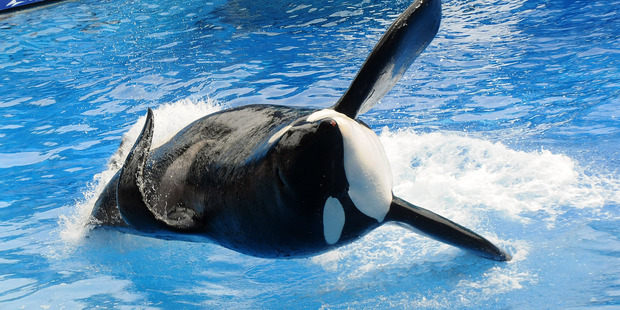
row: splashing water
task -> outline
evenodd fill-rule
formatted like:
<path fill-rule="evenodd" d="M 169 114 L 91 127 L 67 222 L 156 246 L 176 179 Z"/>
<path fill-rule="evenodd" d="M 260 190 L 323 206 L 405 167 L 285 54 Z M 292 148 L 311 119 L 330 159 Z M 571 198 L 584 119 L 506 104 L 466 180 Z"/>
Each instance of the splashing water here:
<path fill-rule="evenodd" d="M 552 225 L 559 214 L 567 208 L 601 208 L 606 204 L 620 202 L 620 184 L 617 179 L 601 176 L 590 176 L 569 157 L 545 150 L 530 152 L 512 150 L 499 142 L 495 143 L 454 133 L 441 133 L 417 134 L 410 130 L 395 132 L 385 130 L 380 137 L 390 157 L 397 185 L 394 192 L 416 203 L 434 208 L 452 216 L 463 214 L 463 209 L 472 208 L 490 209 L 500 211 L 514 218 L 528 223 L 531 213 L 544 213 L 548 216 L 546 220 Z"/>

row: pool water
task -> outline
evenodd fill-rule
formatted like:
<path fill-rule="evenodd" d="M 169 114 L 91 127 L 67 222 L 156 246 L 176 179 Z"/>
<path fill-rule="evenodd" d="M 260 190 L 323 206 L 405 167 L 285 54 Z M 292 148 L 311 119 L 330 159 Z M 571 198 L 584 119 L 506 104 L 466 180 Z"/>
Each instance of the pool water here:
<path fill-rule="evenodd" d="M 365 58 L 392 20 L 409 5 L 408 1 L 245 1 L 180 1 L 76 0 L 0 16 L 0 309 L 133 308 L 164 309 L 177 308 L 432 309 L 612 309 L 620 306 L 620 23 L 619 0 L 569 1 L 444 1 L 442 24 L 436 38 L 389 94 L 378 105 L 360 117 L 380 136 L 392 165 L 395 194 L 470 227 L 510 251 L 515 258 L 508 264 L 488 261 L 396 226 L 384 226 L 352 244 L 312 258 L 283 260 L 259 259 L 234 252 L 213 244 L 162 240 L 110 230 L 89 231 L 86 222 L 94 200 L 112 174 L 120 140 L 136 138 L 148 107 L 155 109 L 155 144 L 161 143 L 196 118 L 226 108 L 258 103 L 324 108 L 332 105 L 346 89 Z"/>

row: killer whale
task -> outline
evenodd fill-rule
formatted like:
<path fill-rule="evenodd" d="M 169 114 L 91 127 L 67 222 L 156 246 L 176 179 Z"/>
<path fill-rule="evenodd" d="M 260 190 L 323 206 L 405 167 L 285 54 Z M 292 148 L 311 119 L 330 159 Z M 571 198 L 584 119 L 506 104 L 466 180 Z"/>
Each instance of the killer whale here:
<path fill-rule="evenodd" d="M 260 257 L 304 257 L 318 254 L 354 241 L 383 224 L 393 222 L 403 225 L 441 241 L 461 248 L 488 259 L 503 261 L 512 259 L 509 254 L 478 234 L 429 210 L 414 205 L 393 195 L 391 171 L 384 150 L 376 134 L 356 117 L 373 107 L 398 81 L 418 55 L 429 45 L 438 30 L 441 17 L 441 0 L 416 0 L 394 22 L 373 49 L 346 92 L 332 107 L 325 109 L 300 108 L 271 105 L 251 105 L 225 110 L 208 115 L 190 124 L 159 148 L 152 148 L 154 116 L 149 108 L 143 129 L 121 168 L 107 185 L 99 197 L 91 214 L 92 224 L 99 226 L 111 226 L 157 237 L 197 241 L 207 239 L 239 252 Z"/>

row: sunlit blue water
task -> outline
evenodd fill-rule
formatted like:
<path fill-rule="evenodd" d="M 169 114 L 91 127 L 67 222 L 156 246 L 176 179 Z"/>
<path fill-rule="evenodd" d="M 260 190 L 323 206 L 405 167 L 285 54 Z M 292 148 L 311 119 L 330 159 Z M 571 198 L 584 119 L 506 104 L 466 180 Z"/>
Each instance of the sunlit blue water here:
<path fill-rule="evenodd" d="M 156 139 L 163 140 L 192 119 L 219 109 L 254 103 L 330 107 L 346 89 L 364 59 L 392 20 L 408 5 L 407 1 L 226 1 L 105 1 L 77 0 L 0 17 L 0 308 L 274 308 L 341 309 L 345 308 L 518 309 L 612 308 L 620 306 L 620 1 L 444 1 L 442 26 L 435 40 L 382 102 L 362 117 L 380 136 L 392 165 L 398 195 L 471 227 L 509 250 L 514 256 L 512 263 L 493 263 L 396 227 L 384 226 L 354 244 L 311 259 L 269 260 L 245 256 L 215 245 L 153 239 L 111 231 L 89 232 L 82 229 L 93 199 L 114 168 L 108 166 L 124 134 L 134 135 L 148 107 L 155 108 Z"/>

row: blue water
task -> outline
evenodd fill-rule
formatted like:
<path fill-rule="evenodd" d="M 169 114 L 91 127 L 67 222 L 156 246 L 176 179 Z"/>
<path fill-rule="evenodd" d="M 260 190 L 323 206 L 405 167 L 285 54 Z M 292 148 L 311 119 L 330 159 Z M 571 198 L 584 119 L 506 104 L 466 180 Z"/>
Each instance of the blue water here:
<path fill-rule="evenodd" d="M 332 105 L 348 86 L 362 62 L 392 20 L 409 5 L 407 1 L 234 1 L 109 1 L 78 0 L 0 16 L 0 308 L 138 308 L 161 309 L 179 308 L 434 309 L 555 309 L 578 308 L 609 309 L 620 305 L 620 0 L 578 1 L 444 1 L 442 24 L 437 37 L 383 101 L 361 117 L 380 135 L 392 166 L 396 194 L 474 229 L 508 250 L 515 256 L 511 263 L 490 262 L 394 226 L 384 226 L 351 245 L 310 259 L 268 260 L 241 255 L 214 244 L 159 240 L 112 231 L 91 231 L 84 225 L 98 192 L 117 167 L 113 164 L 121 139 L 134 139 L 148 107 L 155 108 L 156 143 L 160 143 L 193 119 L 220 109 L 255 103 L 324 107 Z"/>

